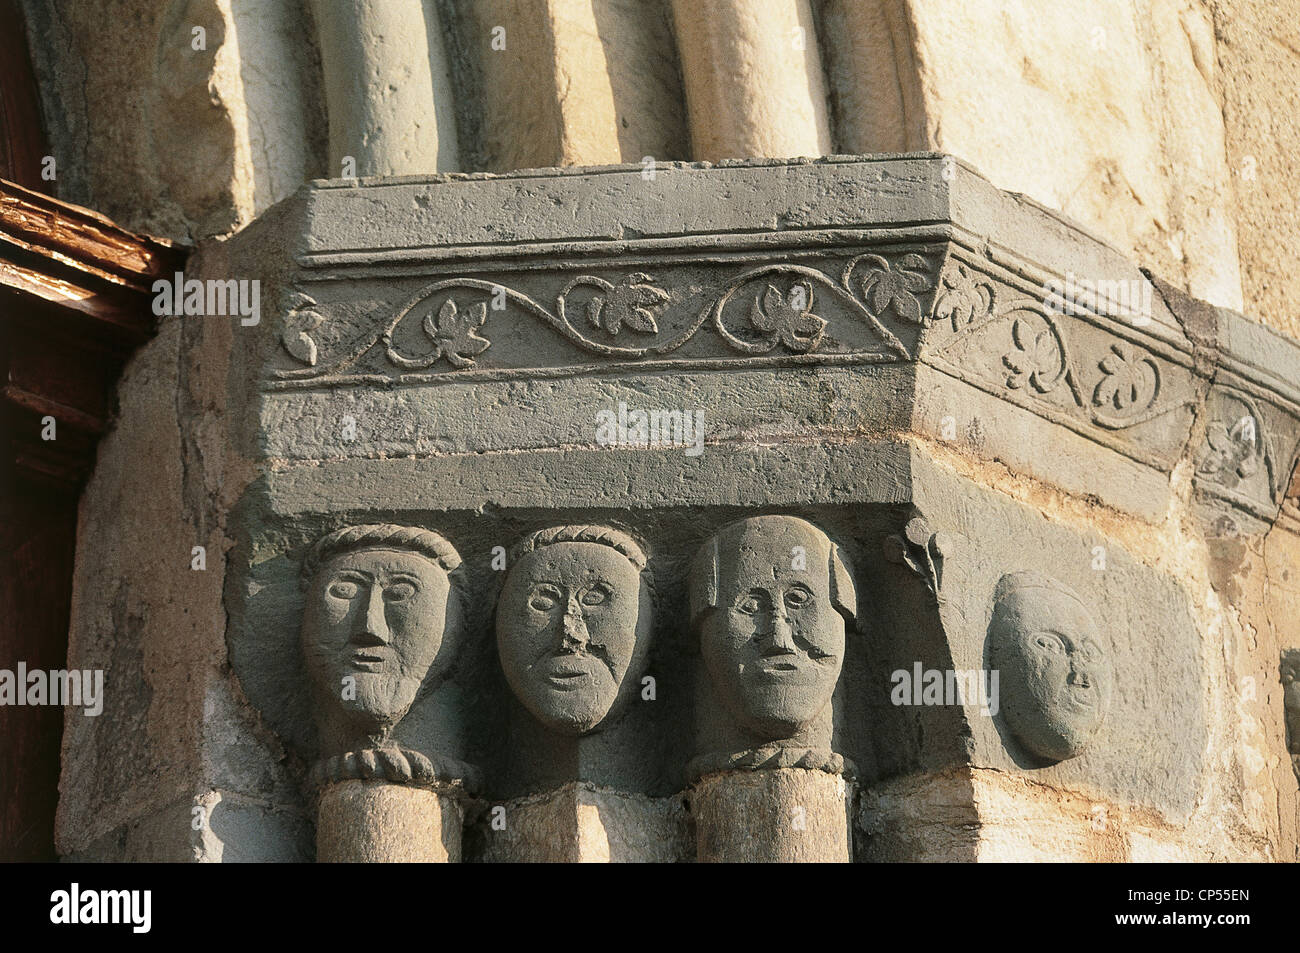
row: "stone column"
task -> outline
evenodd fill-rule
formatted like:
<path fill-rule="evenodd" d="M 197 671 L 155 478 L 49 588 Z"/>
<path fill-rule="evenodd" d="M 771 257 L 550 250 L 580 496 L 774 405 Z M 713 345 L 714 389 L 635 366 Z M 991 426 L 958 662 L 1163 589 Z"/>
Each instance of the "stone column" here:
<path fill-rule="evenodd" d="M 702 777 L 691 793 L 691 807 L 696 829 L 696 855 L 698 862 L 850 862 L 852 858 L 851 817 L 853 786 L 842 774 L 807 768 L 777 768 L 768 770 L 719 772 Z"/>
<path fill-rule="evenodd" d="M 586 782 L 574 782 L 540 795 L 525 796 L 502 804 L 495 817 L 490 810 L 483 820 L 485 845 L 480 859 L 487 862 L 574 863 L 669 863 L 687 860 L 691 853 L 686 815 L 679 797 L 656 798 L 640 794 L 611 791 Z"/>
<path fill-rule="evenodd" d="M 468 133 L 466 156 L 477 146 L 482 167 L 490 171 L 559 166 L 641 162 L 647 155 L 659 162 L 686 158 L 686 120 L 672 37 L 665 13 L 667 0 L 640 0 L 634 4 L 612 0 L 480 0 L 457 6 L 455 29 L 465 40 L 465 57 L 458 64 L 467 86 L 479 88 L 481 101 L 462 108 L 462 128 L 467 131 L 481 125 L 481 134 Z"/>
<path fill-rule="evenodd" d="M 434 789 L 401 785 L 375 780 L 348 780 L 328 785 L 321 794 L 317 822 L 317 862 L 408 862 L 457 863 L 461 861 L 464 811 L 461 801 L 451 794 Z"/>
<path fill-rule="evenodd" d="M 450 82 L 441 28 L 432 4 L 381 0 L 324 1 L 314 3 L 328 106 L 331 176 L 344 175 L 343 160 L 346 155 L 356 159 L 355 176 L 410 174 L 459 170 L 460 161 Z"/>
<path fill-rule="evenodd" d="M 812 14 L 808 0 L 718 0 L 708 3 L 674 0 L 673 10 L 695 159 L 713 161 L 728 158 L 818 156 L 833 153 L 823 76 Z"/>

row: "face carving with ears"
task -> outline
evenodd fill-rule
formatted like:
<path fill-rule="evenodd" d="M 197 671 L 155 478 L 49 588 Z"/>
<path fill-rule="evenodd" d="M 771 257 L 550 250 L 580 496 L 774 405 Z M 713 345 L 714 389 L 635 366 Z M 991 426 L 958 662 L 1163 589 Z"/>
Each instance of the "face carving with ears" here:
<path fill-rule="evenodd" d="M 590 532 L 564 533 L 564 527 L 549 532 L 559 540 L 543 542 L 517 560 L 507 574 L 498 606 L 496 627 L 499 656 L 509 685 L 524 707 L 543 724 L 561 734 L 582 735 L 606 724 L 630 692 L 635 691 L 648 649 L 651 620 L 649 589 L 642 577 L 644 558 L 631 540 L 614 531 L 592 528 Z M 613 545 L 593 539 L 617 535 L 640 566 Z"/>
<path fill-rule="evenodd" d="M 822 531 L 803 520 L 785 515 L 748 518 L 724 528 L 700 551 L 691 580 L 693 613 L 697 620 L 705 664 L 718 697 L 739 725 L 765 740 L 788 739 L 809 725 L 829 704 L 842 668 L 845 649 L 845 625 L 856 609 L 851 576 L 836 547 Z"/>

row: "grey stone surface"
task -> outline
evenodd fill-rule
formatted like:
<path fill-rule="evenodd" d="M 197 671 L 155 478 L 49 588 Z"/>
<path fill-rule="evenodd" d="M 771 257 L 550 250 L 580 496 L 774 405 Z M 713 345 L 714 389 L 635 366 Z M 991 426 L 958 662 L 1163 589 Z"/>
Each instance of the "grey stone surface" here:
<path fill-rule="evenodd" d="M 1300 444 L 1296 394 L 1286 381 L 1297 358 L 1293 343 L 1217 308 L 1209 329 L 1173 310 L 1184 306 L 1115 251 L 1052 211 L 997 189 L 947 156 L 671 165 L 650 181 L 629 167 L 316 183 L 239 238 L 250 268 L 264 273 L 267 256 L 280 263 L 265 292 L 285 313 L 247 336 L 249 384 L 261 391 L 260 453 L 285 462 L 600 447 L 595 420 L 600 412 L 704 409 L 704 444 L 759 437 L 831 439 L 881 429 L 911 430 L 1151 520 L 1168 508 L 1168 476 L 1194 443 L 1206 441 L 1199 482 L 1227 488 L 1215 497 L 1269 520 Z M 1260 433 L 1250 478 L 1213 479 L 1224 440 L 1193 425 L 1208 396 L 1220 416 L 1248 407 Z"/>
<path fill-rule="evenodd" d="M 496 615 L 497 649 L 506 678 L 516 697 L 540 723 L 561 734 L 584 735 L 617 716 L 639 690 L 653 624 L 652 594 L 642 575 L 646 567 L 646 555 L 633 538 L 613 528 L 600 526 L 561 526 L 535 532 L 515 547 L 515 558 L 506 573 Z"/>

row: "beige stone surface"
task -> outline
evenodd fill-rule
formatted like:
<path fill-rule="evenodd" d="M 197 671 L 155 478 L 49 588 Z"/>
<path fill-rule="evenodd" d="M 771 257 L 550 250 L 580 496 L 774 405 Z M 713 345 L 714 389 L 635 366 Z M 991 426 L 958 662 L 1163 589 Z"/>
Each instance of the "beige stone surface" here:
<path fill-rule="evenodd" d="M 477 62 L 482 91 L 481 118 L 483 127 L 482 164 L 495 172 L 537 167 L 638 162 L 647 155 L 664 161 L 685 158 L 685 128 L 677 66 L 663 3 L 622 0 L 484 0 L 469 9 L 461 27 L 469 31 L 468 45 Z"/>
<path fill-rule="evenodd" d="M 859 797 L 858 828 L 863 839 L 860 852 L 863 859 L 872 862 L 969 862 L 976 860 L 979 837 L 979 815 L 975 808 L 969 771 L 961 770 L 938 775 L 911 776 L 893 779 L 863 788 Z"/>
<path fill-rule="evenodd" d="M 129 361 L 117 388 L 117 418 L 99 445 L 96 468 L 81 498 L 69 637 L 69 667 L 104 671 L 104 708 L 101 716 L 65 719 L 55 843 L 60 854 L 92 853 L 113 842 L 140 858 L 184 855 L 202 859 L 218 855 L 226 823 L 295 827 L 286 817 L 300 800 L 297 787 L 285 774 L 278 744 L 261 729 L 226 668 L 224 586 L 228 515 L 255 473 L 234 449 L 236 439 L 227 428 L 229 405 L 226 376 L 239 322 L 222 318 L 161 319 L 158 333 Z M 196 828 L 193 810 L 217 790 L 227 802 Z M 230 270 L 219 244 L 193 266 L 193 274 L 203 274 L 205 260 L 218 274 Z M 194 569 L 194 546 L 204 546 L 204 568 Z"/>
<path fill-rule="evenodd" d="M 1065 5 L 981 0 L 956 6 L 934 0 L 911 0 L 908 9 L 928 147 L 961 156 L 1003 189 L 1021 192 L 1080 221 L 1157 273 L 1216 304 L 1240 309 L 1242 301 L 1223 121 L 1217 98 L 1213 27 L 1205 10 L 1190 0 L 1089 0 Z M 849 136 L 849 141 L 870 144 L 869 130 Z"/>
<path fill-rule="evenodd" d="M 848 862 L 853 858 L 850 815 L 854 786 L 840 775 L 802 768 L 779 768 L 753 771 L 722 772 L 702 777 L 691 790 L 690 799 L 696 834 L 696 855 L 698 862 Z"/>
<path fill-rule="evenodd" d="M 927 131 L 925 110 L 908 5 L 900 0 L 825 0 L 821 5 L 821 38 L 832 111 L 836 151 L 851 154 L 921 151 L 932 147 Z"/>
<path fill-rule="evenodd" d="M 325 863 L 427 862 L 436 863 L 459 863 L 461 858 L 462 829 L 464 817 L 462 806 L 454 797 L 423 788 L 372 781 L 350 780 L 328 786 L 321 796 L 317 824 L 317 861 Z"/>
<path fill-rule="evenodd" d="M 673 0 L 673 13 L 689 115 L 693 158 L 712 161 L 728 158 L 818 156 L 832 152 L 825 83 L 809 0 L 715 0 L 706 4 L 691 0 Z"/>
<path fill-rule="evenodd" d="M 1300 3 L 1295 0 L 1210 0 L 1216 42 L 1215 48 L 1235 206 L 1246 312 L 1294 336 L 1300 336 L 1300 312 L 1295 305 L 1300 286 L 1300 247 L 1294 239 L 1300 232 L 1300 169 L 1293 158 L 1300 149 L 1300 19 Z"/>
<path fill-rule="evenodd" d="M 691 859 L 687 819 L 681 798 L 656 798 L 610 791 L 577 781 L 545 794 L 526 797 L 491 808 L 479 821 L 484 845 L 483 862 L 562 862 L 579 863 L 644 862 L 671 863 Z"/>
<path fill-rule="evenodd" d="M 389 0 L 316 0 L 313 7 L 318 29 L 330 128 L 330 177 L 343 176 L 345 156 L 354 159 L 353 176 L 398 175 L 460 170 L 460 157 L 450 77 L 442 37 L 442 27 L 432 3 L 409 2 L 394 3 Z"/>
<path fill-rule="evenodd" d="M 108 15 L 97 3 L 59 4 L 30 0 L 25 6 L 50 146 L 57 165 L 56 189 L 60 197 L 100 210 L 125 227 L 168 237 L 186 239 L 229 233 L 324 169 L 315 53 L 296 2 L 274 3 L 263 0 L 194 0 L 171 4 L 127 0 Z"/>

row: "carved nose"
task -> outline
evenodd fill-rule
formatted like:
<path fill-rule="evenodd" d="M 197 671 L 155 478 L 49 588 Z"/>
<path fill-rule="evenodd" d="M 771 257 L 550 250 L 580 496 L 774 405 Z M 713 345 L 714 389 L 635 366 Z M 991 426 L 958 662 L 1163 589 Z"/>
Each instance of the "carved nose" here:
<path fill-rule="evenodd" d="M 589 634 L 582 613 L 576 601 L 571 600 L 562 620 L 562 633 L 561 648 L 570 651 L 583 647 L 589 642 Z"/>
<path fill-rule="evenodd" d="M 1085 670 L 1081 670 L 1077 668 L 1072 668 L 1070 679 L 1071 682 L 1081 688 L 1087 688 L 1091 687 L 1091 681 L 1089 675 Z"/>
<path fill-rule="evenodd" d="M 789 619 L 783 611 L 778 609 L 771 615 L 767 643 L 763 651 L 764 656 L 793 655 L 797 653 L 792 626 Z"/>
<path fill-rule="evenodd" d="M 373 586 L 365 597 L 364 611 L 357 613 L 357 622 L 353 634 L 353 642 L 364 647 L 388 644 L 390 634 L 385 615 L 381 587 Z"/>

